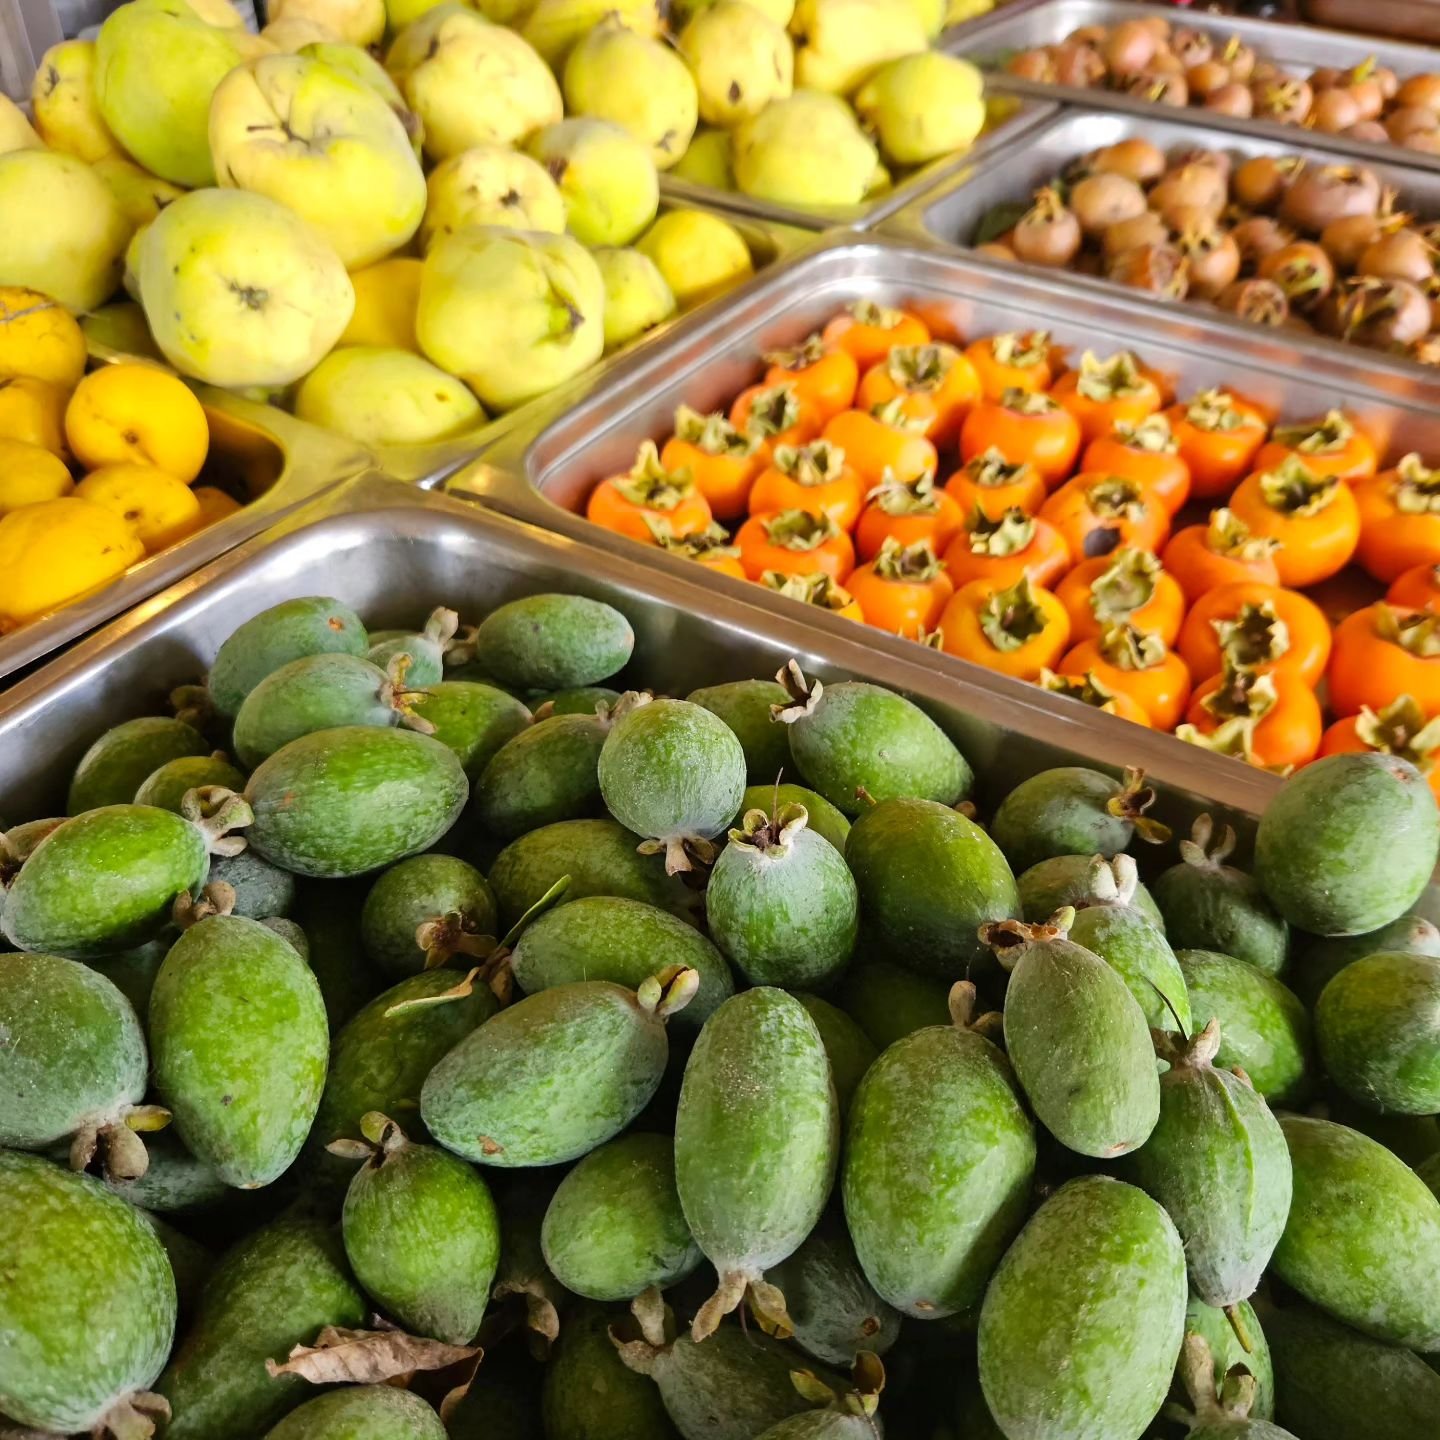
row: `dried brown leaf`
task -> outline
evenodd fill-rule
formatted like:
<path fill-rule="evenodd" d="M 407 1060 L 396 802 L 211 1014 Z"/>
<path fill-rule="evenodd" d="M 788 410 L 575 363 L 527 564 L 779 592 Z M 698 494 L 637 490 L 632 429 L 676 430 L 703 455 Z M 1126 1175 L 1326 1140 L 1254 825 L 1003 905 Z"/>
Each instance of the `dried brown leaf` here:
<path fill-rule="evenodd" d="M 324 1327 L 313 1346 L 295 1345 L 283 1364 L 267 1359 L 266 1368 L 271 1377 L 294 1374 L 315 1384 L 350 1383 L 373 1384 L 418 1371 L 438 1370 L 481 1354 L 479 1347 L 452 1345 L 390 1329 L 371 1331 Z"/>

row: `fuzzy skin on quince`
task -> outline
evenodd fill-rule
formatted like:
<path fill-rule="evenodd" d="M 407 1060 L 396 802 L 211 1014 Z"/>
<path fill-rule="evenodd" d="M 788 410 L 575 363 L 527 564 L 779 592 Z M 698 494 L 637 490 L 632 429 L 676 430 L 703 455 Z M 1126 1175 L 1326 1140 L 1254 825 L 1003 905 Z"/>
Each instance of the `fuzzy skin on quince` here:
<path fill-rule="evenodd" d="M 945 26 L 948 0 L 906 0 L 928 37 L 932 39 L 938 35 Z"/>
<path fill-rule="evenodd" d="M 338 342 L 339 346 L 367 346 L 385 349 L 403 349 L 419 354 L 419 347 L 415 332 L 415 321 L 423 263 L 415 257 L 392 256 L 371 266 L 352 272 L 350 276 L 355 296 L 354 311 Z"/>
<path fill-rule="evenodd" d="M 131 227 L 137 230 L 153 221 L 161 209 L 187 192 L 182 188 L 152 174 L 119 153 L 113 153 L 91 162 L 94 170 L 109 187 Z"/>
<path fill-rule="evenodd" d="M 348 269 L 366 266 L 404 245 L 418 229 L 426 204 L 425 178 L 401 123 L 391 106 L 371 88 L 320 61 L 297 55 L 269 56 L 234 69 L 217 88 L 210 113 L 211 145 L 220 185 L 262 193 L 292 209 L 325 236 Z"/>
<path fill-rule="evenodd" d="M 139 288 L 153 336 L 170 363 L 182 373 L 223 387 L 287 385 L 309 372 L 333 346 L 351 317 L 355 292 L 339 258 L 319 233 L 288 209 L 265 196 L 238 190 L 211 189 L 188 194 L 167 207 L 145 231 L 138 255 Z"/>
<path fill-rule="evenodd" d="M 342 43 L 340 37 L 324 25 L 305 16 L 292 16 L 267 24 L 257 38 L 263 48 L 261 53 L 282 54 L 295 54 L 312 45 Z"/>
<path fill-rule="evenodd" d="M 676 299 L 659 268 L 649 256 L 634 248 L 601 247 L 593 252 L 605 286 L 604 328 L 606 353 L 615 350 L 674 315 L 678 309 Z"/>
<path fill-rule="evenodd" d="M 539 127 L 562 119 L 564 103 L 554 75 L 532 48 L 514 32 L 491 23 L 455 0 L 449 0 L 421 17 L 398 36 L 386 57 L 386 66 L 425 127 L 425 151 L 436 162 L 478 145 L 513 145 Z"/>
<path fill-rule="evenodd" d="M 753 259 L 741 234 L 725 220 L 707 212 L 676 208 L 659 217 L 635 247 L 654 262 L 683 309 L 701 303 L 753 274 Z"/>
<path fill-rule="evenodd" d="M 803 90 L 773 104 L 733 133 L 732 161 L 737 187 L 752 197 L 783 203 L 814 206 L 854 205 L 863 200 L 874 180 L 879 158 L 875 148 L 860 129 L 849 106 L 835 95 Z"/>
<path fill-rule="evenodd" d="M 914 166 L 968 148 L 984 126 L 986 113 L 981 73 L 967 61 L 935 51 L 927 51 L 887 63 L 854 96 L 854 108 L 869 131 L 876 136 L 886 159 L 898 166 Z"/>
<path fill-rule="evenodd" d="M 586 246 L 625 245 L 634 240 L 655 218 L 659 199 L 658 174 L 647 147 L 619 126 L 607 121 L 573 118 L 543 127 L 528 138 L 526 150 L 554 179 L 565 202 L 567 229 Z"/>
<path fill-rule="evenodd" d="M 118 144 L 103 120 L 95 95 L 96 55 L 94 41 L 66 40 L 46 50 L 32 80 L 31 101 L 36 129 L 47 146 L 72 154 L 89 163 L 116 152 Z"/>
<path fill-rule="evenodd" d="M 791 29 L 799 41 L 795 63 L 795 85 L 838 95 L 850 95 L 884 62 L 927 49 L 929 39 L 916 11 L 907 3 L 896 4 L 894 0 L 798 0 Z"/>
<path fill-rule="evenodd" d="M 785 30 L 790 24 L 795 10 L 795 0 L 746 0 L 756 9 L 778 26 Z M 702 11 L 716 4 L 718 0 L 672 0 L 671 13 L 671 26 L 677 31 Z"/>
<path fill-rule="evenodd" d="M 355 45 L 330 42 L 315 42 L 304 46 L 296 53 L 325 63 L 371 89 L 391 107 L 400 121 L 417 156 L 421 156 L 423 149 L 423 125 L 417 115 L 409 108 L 401 91 L 389 74 L 367 49 Z"/>
<path fill-rule="evenodd" d="M 495 226 L 560 234 L 566 227 L 566 201 L 545 167 L 525 154 L 497 146 L 478 146 L 450 157 L 433 170 L 428 179 L 428 201 L 421 229 L 421 249 L 427 251 L 438 238 L 472 226 Z"/>
<path fill-rule="evenodd" d="M 648 36 L 659 36 L 663 27 L 661 7 L 657 0 L 536 0 L 520 28 L 525 38 L 558 74 L 562 69 L 572 47 L 599 23 L 609 20 Z"/>
<path fill-rule="evenodd" d="M 0 155 L 23 149 L 43 149 L 45 144 L 18 106 L 7 97 L 0 95 Z"/>
<path fill-rule="evenodd" d="M 266 10 L 271 23 L 292 18 L 304 18 L 323 26 L 342 42 L 363 47 L 380 42 L 386 27 L 386 14 L 383 0 L 271 0 Z"/>
<path fill-rule="evenodd" d="M 679 46 L 697 84 L 699 116 L 707 124 L 727 129 L 761 112 L 771 101 L 791 95 L 794 81 L 794 49 L 786 32 L 743 0 L 721 0 L 696 14 L 680 34 Z"/>
<path fill-rule="evenodd" d="M 604 341 L 604 283 L 593 256 L 573 237 L 479 226 L 439 240 L 425 259 L 416 327 L 423 353 L 443 369 L 462 378 L 491 411 L 511 409 L 578 375 L 602 356 Z"/>
<path fill-rule="evenodd" d="M 732 140 L 731 134 L 728 130 L 702 128 L 696 135 L 685 153 L 669 173 L 676 178 L 722 190 L 729 190 L 735 188 L 731 162 Z"/>

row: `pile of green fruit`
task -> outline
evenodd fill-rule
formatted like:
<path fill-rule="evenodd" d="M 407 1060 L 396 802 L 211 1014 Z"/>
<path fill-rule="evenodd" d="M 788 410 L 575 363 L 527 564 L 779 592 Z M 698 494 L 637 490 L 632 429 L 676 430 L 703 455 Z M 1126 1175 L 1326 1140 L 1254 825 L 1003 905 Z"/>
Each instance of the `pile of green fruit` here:
<path fill-rule="evenodd" d="M 632 677 L 633 629 L 609 604 L 553 593 L 508 602 L 466 631 L 442 608 L 415 631 L 373 631 L 334 598 L 295 598 L 249 619 L 220 646 L 204 684 L 175 692 L 175 716 L 131 719 L 98 736 L 70 776 L 66 818 L 33 818 L 0 837 L 0 1419 L 26 1433 L 209 1440 L 855 1440 L 876 1435 L 1024 1440 L 1434 1440 L 1440 1386 L 1440 931 L 1420 914 L 1440 840 L 1436 802 L 1412 766 L 1377 753 L 1331 756 L 1295 774 L 1260 821 L 1249 872 L 1226 863 L 1235 838 L 1201 818 L 1175 858 L 1142 779 L 1070 766 L 1033 775 L 977 821 L 972 767 L 944 730 L 905 697 L 859 680 L 820 684 L 791 662 L 775 680 L 724 681 L 677 700 L 606 683 Z"/>

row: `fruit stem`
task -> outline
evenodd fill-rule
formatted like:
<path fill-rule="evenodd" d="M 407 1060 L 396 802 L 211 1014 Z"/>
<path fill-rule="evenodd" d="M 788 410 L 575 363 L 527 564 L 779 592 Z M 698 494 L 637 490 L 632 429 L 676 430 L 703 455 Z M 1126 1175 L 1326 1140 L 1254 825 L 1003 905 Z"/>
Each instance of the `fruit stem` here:
<path fill-rule="evenodd" d="M 1064 938 L 1074 921 L 1075 911 L 1074 906 L 1065 906 L 1055 912 L 1048 923 L 1028 923 L 1013 918 L 982 924 L 977 931 L 980 942 L 993 950 L 1003 969 L 1012 970 L 1025 950 L 1032 945 Z"/>
<path fill-rule="evenodd" d="M 224 881 L 213 881 L 206 884 L 198 898 L 193 900 L 188 890 L 181 893 L 174 902 L 172 908 L 172 922 L 182 930 L 188 929 L 208 918 L 230 916 L 233 912 L 237 897 L 234 888 Z"/>
<path fill-rule="evenodd" d="M 242 853 L 248 846 L 245 837 L 227 833 L 253 824 L 254 813 L 243 796 L 223 786 L 203 786 L 186 792 L 181 801 L 181 814 L 201 831 L 211 854 L 228 858 Z"/>
<path fill-rule="evenodd" d="M 698 990 L 700 977 L 696 969 L 674 964 L 643 980 L 636 993 L 637 1003 L 645 1013 L 663 1021 L 683 1009 L 689 1004 Z"/>
<path fill-rule="evenodd" d="M 694 1319 L 691 1329 L 692 1339 L 698 1344 L 715 1332 L 724 1317 L 734 1311 L 744 1299 L 749 1286 L 763 1278 L 758 1271 L 732 1269 L 719 1272 L 717 1288 L 710 1298 L 701 1306 Z"/>
<path fill-rule="evenodd" d="M 790 698 L 789 702 L 770 706 L 772 719 L 789 724 L 814 713 L 824 694 L 823 684 L 817 680 L 807 680 L 797 660 L 792 657 L 776 674 L 776 680 L 786 691 Z"/>

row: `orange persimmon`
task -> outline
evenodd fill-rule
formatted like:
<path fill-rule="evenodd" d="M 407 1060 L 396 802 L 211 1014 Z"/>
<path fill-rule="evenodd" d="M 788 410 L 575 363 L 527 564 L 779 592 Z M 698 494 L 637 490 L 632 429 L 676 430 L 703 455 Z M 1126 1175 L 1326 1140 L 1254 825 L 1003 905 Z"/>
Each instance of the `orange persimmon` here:
<path fill-rule="evenodd" d="M 834 614 L 841 618 L 862 623 L 865 618 L 861 608 L 851 593 L 826 573 L 818 572 L 799 574 L 771 570 L 761 574 L 758 583 L 775 593 Z"/>
<path fill-rule="evenodd" d="M 881 361 L 896 347 L 925 345 L 930 339 L 930 331 L 919 318 L 902 310 L 883 306 L 869 300 L 858 300 L 828 322 L 822 332 L 822 339 L 832 347 L 845 350 L 853 357 L 861 373 Z"/>
<path fill-rule="evenodd" d="M 707 500 L 716 519 L 733 520 L 744 514 L 749 491 L 765 462 L 758 437 L 735 428 L 720 411 L 704 415 L 682 404 L 675 412 L 675 432 L 660 451 L 660 464 L 673 473 L 687 468 L 698 490 Z"/>
<path fill-rule="evenodd" d="M 756 439 L 760 454 L 767 463 L 776 446 L 805 444 L 819 436 L 825 420 L 810 402 L 802 400 L 794 386 L 787 383 L 775 386 L 754 385 L 741 392 L 731 407 L 728 418 L 735 429 Z"/>
<path fill-rule="evenodd" d="M 1440 718 L 1428 717 L 1412 696 L 1403 694 L 1378 711 L 1365 706 L 1358 714 L 1338 719 L 1323 734 L 1319 755 L 1356 752 L 1385 753 L 1412 763 L 1425 777 L 1432 793 L 1440 800 Z"/>
<path fill-rule="evenodd" d="M 1079 370 L 1067 371 L 1052 385 L 1051 396 L 1075 416 L 1084 440 L 1088 442 L 1110 433 L 1118 422 L 1137 424 L 1163 407 L 1164 395 L 1159 383 L 1143 371 L 1132 354 L 1124 350 L 1104 360 L 1087 351 L 1083 356 Z"/>
<path fill-rule="evenodd" d="M 1098 637 L 1107 626 L 1126 622 L 1145 632 L 1158 634 L 1171 646 L 1180 632 L 1185 610 L 1184 596 L 1176 580 L 1164 570 L 1158 557 L 1151 552 L 1126 546 L 1109 555 L 1082 561 L 1062 579 L 1056 591 L 1070 618 L 1074 642 Z"/>
<path fill-rule="evenodd" d="M 943 558 L 957 587 L 984 578 L 1006 587 L 1027 575 L 1035 585 L 1052 588 L 1072 562 L 1065 541 L 1053 525 L 1038 517 L 1026 515 L 1017 509 L 1009 511 L 995 521 L 976 510 L 950 544 Z"/>
<path fill-rule="evenodd" d="M 981 396 L 988 401 L 998 401 L 1009 388 L 1035 392 L 1047 390 L 1054 378 L 1050 358 L 1050 335 L 1045 331 L 1001 333 L 975 340 L 965 347 L 965 354 L 974 367 L 981 386 Z"/>
<path fill-rule="evenodd" d="M 1294 457 L 1283 459 L 1276 468 L 1256 470 L 1240 482 L 1228 505 L 1235 517 L 1257 536 L 1272 538 L 1280 542 L 1274 560 L 1281 582 L 1287 587 L 1305 588 L 1340 572 L 1355 554 L 1360 535 L 1359 509 L 1349 485 L 1335 475 L 1319 476 Z"/>
<path fill-rule="evenodd" d="M 960 587 L 944 608 L 940 621 L 941 646 L 945 652 L 1020 679 L 1037 680 L 1045 669 L 1054 669 L 1069 641 L 1069 622 L 1064 608 L 1052 593 L 1035 585 L 1024 576 L 1007 588 L 990 579 L 976 579 Z"/>
<path fill-rule="evenodd" d="M 748 579 L 739 561 L 739 551 L 722 526 L 713 523 L 705 529 L 682 536 L 673 535 L 667 523 L 651 521 L 650 526 L 653 538 L 662 549 L 695 562 L 707 570 L 741 580 Z"/>
<path fill-rule="evenodd" d="M 1257 671 L 1284 670 L 1298 674 L 1308 685 L 1318 684 L 1331 654 L 1331 631 L 1323 613 L 1308 597 L 1289 589 L 1248 581 L 1228 583 L 1200 597 L 1187 615 L 1176 646 L 1197 682 L 1219 672 L 1226 658 Z"/>
<path fill-rule="evenodd" d="M 1268 428 L 1263 413 L 1255 406 L 1223 389 L 1207 389 L 1164 412 L 1170 423 L 1180 456 L 1190 471 L 1192 498 L 1211 499 L 1226 496 L 1253 466 L 1256 455 L 1265 442 Z"/>
<path fill-rule="evenodd" d="M 1269 440 L 1256 455 L 1252 468 L 1258 471 L 1277 469 L 1286 459 L 1298 459 L 1313 474 L 1323 477 L 1333 476 L 1352 481 L 1375 474 L 1379 465 L 1375 445 L 1342 411 L 1332 410 L 1323 417 L 1275 427 Z"/>
<path fill-rule="evenodd" d="M 1087 639 L 1072 647 L 1061 660 L 1060 673 L 1075 676 L 1093 676 L 1112 692 L 1126 694 L 1146 711 L 1153 728 L 1170 731 L 1182 720 L 1191 692 L 1191 674 L 1181 657 L 1168 647 L 1159 635 L 1146 633 L 1128 624 L 1109 626 L 1098 639 Z"/>
<path fill-rule="evenodd" d="M 1359 513 L 1360 533 L 1356 556 L 1364 569 L 1377 580 L 1388 584 L 1413 567 L 1440 563 L 1440 470 L 1427 469 L 1416 452 L 1404 455 L 1393 469 L 1353 483 L 1352 488 Z"/>
<path fill-rule="evenodd" d="M 928 472 L 933 476 L 939 463 L 935 447 L 921 432 L 923 425 L 914 428 L 900 416 L 898 424 L 891 424 L 881 417 L 862 410 L 849 409 L 829 418 L 820 437 L 843 450 L 846 462 L 856 472 L 866 489 L 886 483 L 888 478 L 907 483 Z"/>
<path fill-rule="evenodd" d="M 1085 472 L 1104 473 L 1134 480 L 1144 485 L 1161 500 L 1172 518 L 1180 511 L 1190 493 L 1191 481 L 1188 465 L 1181 457 L 1168 420 L 1161 414 L 1155 414 L 1138 423 L 1118 421 L 1110 432 L 1091 441 L 1082 455 L 1079 468 Z"/>
<path fill-rule="evenodd" d="M 956 347 L 942 342 L 923 345 L 895 347 L 886 358 L 866 371 L 857 391 L 857 407 L 873 412 L 899 399 L 899 412 L 925 426 L 924 434 L 939 447 L 957 436 L 964 419 L 980 396 L 980 384 L 973 365 Z"/>
<path fill-rule="evenodd" d="M 1104 474 L 1081 472 L 1052 493 L 1042 506 L 1039 514 L 1058 528 L 1075 560 L 1107 555 L 1124 546 L 1158 552 L 1169 537 L 1170 515 L 1164 504 L 1145 486 L 1133 480 Z"/>
<path fill-rule="evenodd" d="M 1175 732 L 1179 738 L 1262 768 L 1283 772 L 1308 763 L 1318 753 L 1323 731 L 1321 709 L 1310 685 L 1291 670 L 1262 673 L 1229 666 L 1224 671 L 1205 680 L 1194 693 L 1186 720 Z"/>
<path fill-rule="evenodd" d="M 1401 608 L 1424 609 L 1440 612 L 1440 565 L 1418 565 L 1406 571 L 1396 578 L 1390 586 L 1385 598 L 1390 603 Z"/>
<path fill-rule="evenodd" d="M 932 474 L 926 473 L 909 482 L 891 480 L 869 491 L 853 535 L 859 558 L 868 561 L 876 556 L 883 544 L 892 539 L 905 547 L 926 539 L 938 554 L 943 553 L 964 525 L 964 511 L 953 497 L 935 486 Z"/>
<path fill-rule="evenodd" d="M 1027 514 L 1037 513 L 1047 494 L 1044 478 L 1029 462 L 1010 463 L 998 449 L 990 448 L 971 458 L 946 481 L 945 489 L 959 504 L 964 514 L 978 509 L 991 519 L 997 519 L 1009 509 L 1019 509 Z"/>
<path fill-rule="evenodd" d="M 713 522 L 710 506 L 687 471 L 670 471 L 663 466 L 654 442 L 642 442 L 635 464 L 629 472 L 606 479 L 592 491 L 586 509 L 587 519 L 609 530 L 648 543 L 654 543 L 651 523 L 662 523 L 670 534 L 682 537 L 707 528 Z"/>
<path fill-rule="evenodd" d="M 751 516 L 736 533 L 735 543 L 740 553 L 740 561 L 748 577 L 756 581 L 767 571 L 794 574 L 824 573 L 841 584 L 854 568 L 855 556 L 852 540 L 829 516 L 800 509 L 793 509 L 774 513 Z"/>
<path fill-rule="evenodd" d="M 1337 627 L 1327 676 L 1331 710 L 1339 717 L 1356 714 L 1366 707 L 1378 712 L 1400 695 L 1411 695 L 1428 719 L 1440 715 L 1440 616 L 1430 611 L 1405 609 L 1382 601 L 1352 613 Z"/>
<path fill-rule="evenodd" d="M 944 606 L 956 589 L 928 539 L 906 546 L 893 539 L 886 540 L 873 560 L 854 569 L 846 585 L 858 603 L 868 625 L 917 639 L 935 628 Z"/>
<path fill-rule="evenodd" d="M 1150 717 L 1140 705 L 1123 692 L 1109 690 L 1100 678 L 1092 672 L 1081 675 L 1060 674 L 1047 669 L 1041 672 L 1038 683 L 1045 690 L 1062 695 L 1147 728 L 1151 727 Z"/>
<path fill-rule="evenodd" d="M 1070 412 L 1045 393 L 1009 389 L 998 400 L 979 403 L 966 418 L 960 433 L 960 455 L 964 462 L 995 452 L 1011 465 L 1028 464 L 1040 475 L 1048 488 L 1054 488 L 1073 471 L 1082 440 L 1079 424 Z"/>
<path fill-rule="evenodd" d="M 831 442 L 818 440 L 803 446 L 779 446 L 775 448 L 771 462 L 758 476 L 749 493 L 748 508 L 752 516 L 797 509 L 830 516 L 839 528 L 847 531 L 854 526 L 863 504 L 864 488 L 859 476 L 846 464 L 843 451 Z"/>
<path fill-rule="evenodd" d="M 768 366 L 763 382 L 767 386 L 792 384 L 800 401 L 808 404 L 823 421 L 853 405 L 859 378 L 859 369 L 855 357 L 846 350 L 828 345 L 819 334 L 812 334 L 797 346 L 766 353 L 763 357 Z"/>
<path fill-rule="evenodd" d="M 1273 538 L 1253 536 L 1247 527 L 1227 509 L 1212 510 L 1208 524 L 1188 525 L 1173 536 L 1163 551 L 1163 563 L 1182 588 L 1188 603 L 1193 604 L 1208 592 L 1225 584 L 1242 581 L 1278 586 L 1279 574 L 1273 556 L 1280 543 Z"/>

